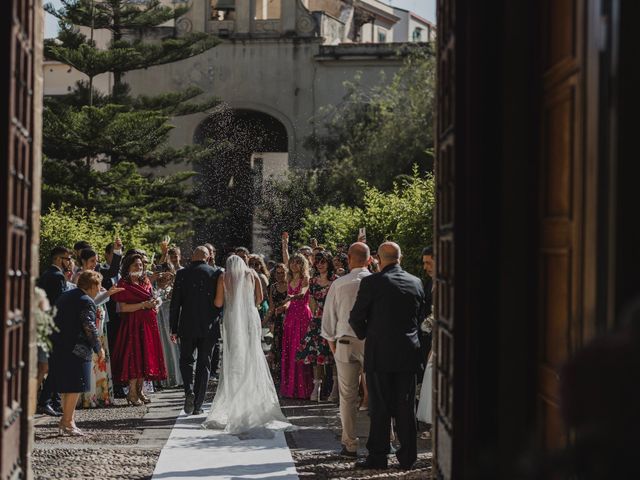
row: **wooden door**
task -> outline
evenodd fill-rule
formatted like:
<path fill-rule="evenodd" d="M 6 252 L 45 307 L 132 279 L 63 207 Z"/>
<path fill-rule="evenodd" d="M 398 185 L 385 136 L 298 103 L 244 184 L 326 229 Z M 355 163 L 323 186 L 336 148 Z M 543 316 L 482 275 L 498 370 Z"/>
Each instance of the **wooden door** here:
<path fill-rule="evenodd" d="M 2 418 L 0 429 L 0 476 L 2 480 L 28 477 L 27 459 L 30 442 L 29 422 L 30 312 L 32 285 L 32 207 L 34 186 L 34 32 L 35 6 L 33 0 L 9 0 L 0 3 L 4 56 L 10 62 L 0 79 L 1 92 L 0 115 L 0 144 L 3 150 L 0 165 L 0 220 L 3 230 L 0 236 L 0 270 L 2 274 L 2 286 L 0 290 L 0 342 L 2 346 L 0 357 L 0 394 Z"/>
<path fill-rule="evenodd" d="M 437 73 L 437 116 L 435 177 L 436 182 L 435 249 L 437 275 L 435 281 L 434 311 L 436 322 L 434 333 L 434 350 L 436 354 L 434 384 L 434 423 L 433 427 L 434 441 L 434 477 L 447 479 L 453 476 L 453 436 L 454 430 L 453 405 L 454 385 L 453 380 L 454 368 L 454 276 L 455 176 L 456 146 L 455 127 L 456 97 L 455 78 L 456 66 L 454 29 L 455 23 L 455 1 L 438 0 Z"/>
<path fill-rule="evenodd" d="M 602 1 L 597 0 L 546 0 L 541 11 L 540 72 L 541 100 L 539 166 L 539 245 L 538 324 L 537 421 L 540 447 L 546 450 L 561 449 L 571 441 L 560 416 L 559 403 L 560 367 L 573 353 L 596 334 L 598 297 L 597 286 L 599 246 L 599 225 L 606 225 L 606 219 L 598 218 L 599 190 L 599 165 L 602 161 L 599 145 L 603 124 L 600 120 L 601 96 L 599 61 L 601 52 L 607 48 L 603 39 Z"/>

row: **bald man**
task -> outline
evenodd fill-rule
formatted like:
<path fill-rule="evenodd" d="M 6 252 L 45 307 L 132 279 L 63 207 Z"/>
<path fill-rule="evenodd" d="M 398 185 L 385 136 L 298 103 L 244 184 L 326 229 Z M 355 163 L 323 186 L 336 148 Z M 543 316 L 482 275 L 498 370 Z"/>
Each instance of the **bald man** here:
<path fill-rule="evenodd" d="M 400 246 L 392 242 L 384 242 L 378 249 L 381 271 L 362 279 L 356 301 L 350 315 L 349 323 L 359 339 L 366 340 L 364 360 L 369 397 L 370 431 L 367 445 L 368 457 L 355 463 L 358 468 L 387 469 L 387 457 L 390 451 L 389 443 L 391 418 L 394 417 L 400 448 L 395 452 L 402 469 L 411 469 L 417 457 L 417 432 L 415 411 L 416 375 L 420 362 L 419 326 L 425 316 L 426 306 L 425 294 L 420 279 L 404 271 L 399 264 L 402 258 Z"/>
<path fill-rule="evenodd" d="M 358 442 L 355 425 L 358 408 L 359 378 L 364 365 L 364 341 L 357 338 L 355 333 L 349 324 L 349 316 L 355 302 L 360 283 L 365 277 L 371 275 L 367 268 L 370 261 L 370 250 L 366 244 L 358 242 L 351 245 L 348 251 L 348 259 L 350 272 L 334 281 L 328 291 L 323 310 L 321 335 L 328 340 L 336 363 L 340 396 L 340 417 L 342 425 L 342 447 L 341 456 L 357 458 Z"/>
<path fill-rule="evenodd" d="M 190 265 L 176 273 L 170 308 L 171 339 L 175 344 L 180 338 L 180 368 L 183 380 L 185 393 L 184 413 L 197 415 L 203 413 L 202 407 L 212 367 L 212 359 L 215 347 L 219 340 L 221 309 L 216 307 L 214 303 L 218 278 L 223 271 L 221 268 L 208 266 L 209 250 L 204 246 L 198 246 L 193 252 Z M 195 380 L 193 373 L 194 353 L 197 349 Z"/>

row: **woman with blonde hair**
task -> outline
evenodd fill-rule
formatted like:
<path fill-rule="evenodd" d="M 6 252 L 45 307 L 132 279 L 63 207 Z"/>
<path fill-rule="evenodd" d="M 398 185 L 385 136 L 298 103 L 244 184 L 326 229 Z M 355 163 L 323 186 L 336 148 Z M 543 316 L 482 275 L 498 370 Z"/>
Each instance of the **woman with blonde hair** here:
<path fill-rule="evenodd" d="M 284 321 L 282 348 L 280 393 L 287 398 L 293 398 L 308 399 L 312 393 L 313 377 L 311 366 L 297 361 L 296 356 L 298 348 L 308 329 L 312 316 L 309 304 L 310 295 L 309 288 L 310 275 L 309 270 L 309 263 L 303 255 L 298 253 L 291 256 L 289 260 L 288 287 L 288 295 L 286 299 L 288 306 Z"/>
<path fill-rule="evenodd" d="M 74 414 L 80 394 L 91 390 L 93 384 L 91 372 L 93 353 L 97 354 L 99 359 L 103 361 L 105 357 L 105 352 L 100 341 L 96 325 L 96 307 L 94 300 L 101 289 L 102 275 L 94 271 L 84 271 L 77 277 L 77 288 L 63 293 L 57 301 L 55 323 L 58 330 L 52 336 L 53 347 L 50 359 L 50 372 L 54 391 L 62 394 L 63 415 L 60 421 L 59 428 L 60 435 L 81 436 L 85 435 L 75 424 Z"/>

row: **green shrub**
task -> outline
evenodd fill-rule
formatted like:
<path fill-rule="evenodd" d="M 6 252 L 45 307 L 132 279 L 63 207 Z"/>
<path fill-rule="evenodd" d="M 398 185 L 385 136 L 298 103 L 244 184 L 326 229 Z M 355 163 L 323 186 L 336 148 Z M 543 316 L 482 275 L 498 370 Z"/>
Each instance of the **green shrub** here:
<path fill-rule="evenodd" d="M 117 235 L 121 238 L 126 249 L 135 247 L 144 249 L 149 252 L 153 251 L 152 245 L 148 244 L 144 237 L 152 230 L 146 222 L 140 221 L 130 226 L 125 227 L 112 221 L 110 216 L 97 214 L 94 210 L 90 211 L 79 207 L 73 207 L 63 203 L 60 207 L 51 206 L 46 214 L 41 217 L 40 242 L 40 265 L 42 269 L 49 265 L 49 253 L 55 246 L 64 246 L 68 248 L 73 248 L 74 243 L 80 240 L 85 240 L 91 244 L 102 260 L 104 249 Z"/>
<path fill-rule="evenodd" d="M 403 251 L 403 266 L 409 271 L 417 275 L 421 270 L 421 250 L 433 241 L 433 211 L 435 202 L 434 179 L 431 173 L 421 176 L 415 167 L 413 174 L 396 182 L 390 192 L 384 192 L 363 183 L 364 195 L 364 208 L 342 206 L 338 207 L 326 205 L 313 212 L 307 209 L 303 222 L 303 226 L 297 234 L 303 238 L 314 237 L 327 248 L 334 251 L 338 244 L 350 244 L 356 240 L 359 227 L 365 227 L 367 232 L 367 243 L 375 250 L 379 244 L 387 240 L 396 241 Z"/>

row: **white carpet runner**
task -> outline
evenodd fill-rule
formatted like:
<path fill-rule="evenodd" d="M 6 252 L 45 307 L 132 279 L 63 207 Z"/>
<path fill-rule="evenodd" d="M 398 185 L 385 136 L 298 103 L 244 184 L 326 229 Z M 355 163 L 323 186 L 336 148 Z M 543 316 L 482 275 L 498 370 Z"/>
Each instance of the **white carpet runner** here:
<path fill-rule="evenodd" d="M 201 429 L 201 424 L 207 415 L 187 416 L 183 411 L 177 419 L 170 436 L 161 453 L 151 480 L 162 480 L 177 479 L 181 480 L 196 479 L 251 479 L 298 480 L 297 472 L 283 432 L 276 432 L 274 438 L 242 440 L 235 436 L 226 434 L 220 431 Z"/>

